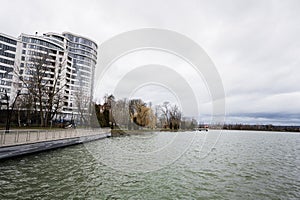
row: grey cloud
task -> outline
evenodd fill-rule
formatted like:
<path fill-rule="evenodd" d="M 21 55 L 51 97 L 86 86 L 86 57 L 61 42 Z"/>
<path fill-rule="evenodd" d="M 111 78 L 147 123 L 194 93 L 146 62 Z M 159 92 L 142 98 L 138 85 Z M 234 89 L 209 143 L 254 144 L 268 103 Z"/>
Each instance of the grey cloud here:
<path fill-rule="evenodd" d="M 299 123 L 299 117 L 300 103 L 299 98 L 300 86 L 298 77 L 300 73 L 300 59 L 299 55 L 300 49 L 300 1 L 295 0 L 279 1 L 254 1 L 248 0 L 240 1 L 236 0 L 224 1 L 200 1 L 196 0 L 184 1 L 142 1 L 138 0 L 126 1 L 79 1 L 68 1 L 56 0 L 48 2 L 34 0 L 28 1 L 13 0 L 2 2 L 1 7 L 0 20 L 1 32 L 17 37 L 21 32 L 28 33 L 42 33 L 50 31 L 56 32 L 69 31 L 89 37 L 100 43 L 115 35 L 130 30 L 148 27 L 162 28 L 177 31 L 191 38 L 202 46 L 213 60 L 221 75 L 227 96 L 227 110 L 229 114 L 229 119 L 233 121 L 245 121 L 256 121 L 280 123 Z M 269 113 L 273 116 L 261 116 L 261 113 Z M 98 58 L 101 59 L 101 51 Z M 250 117 L 246 113 L 251 113 Z M 230 114 L 235 115 L 230 118 Z"/>

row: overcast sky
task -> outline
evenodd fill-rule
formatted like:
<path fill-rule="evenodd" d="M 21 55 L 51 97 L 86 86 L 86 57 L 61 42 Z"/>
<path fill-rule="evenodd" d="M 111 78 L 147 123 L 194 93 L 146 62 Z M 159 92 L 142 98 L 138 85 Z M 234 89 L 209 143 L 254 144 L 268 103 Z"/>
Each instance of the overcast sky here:
<path fill-rule="evenodd" d="M 226 102 L 227 122 L 234 122 L 286 124 L 295 124 L 300 125 L 300 86 L 299 82 L 300 70 L 300 0 L 263 1 L 246 0 L 226 1 L 217 0 L 203 1 L 197 0 L 193 1 L 185 0 L 180 1 L 168 0 L 139 0 L 75 1 L 54 0 L 50 1 L 32 0 L 12 0 L 1 2 L 0 23 L 2 32 L 16 37 L 21 33 L 36 33 L 70 31 L 91 38 L 99 44 L 120 33 L 136 29 L 152 27 L 172 30 L 187 36 L 199 44 L 206 52 L 214 63 L 222 79 L 226 95 Z"/>

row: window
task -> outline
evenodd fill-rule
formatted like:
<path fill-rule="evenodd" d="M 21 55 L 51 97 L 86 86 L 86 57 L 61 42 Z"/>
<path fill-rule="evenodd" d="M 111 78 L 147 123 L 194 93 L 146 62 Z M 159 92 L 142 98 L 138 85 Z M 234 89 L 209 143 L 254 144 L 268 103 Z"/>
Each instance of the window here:
<path fill-rule="evenodd" d="M 0 41 L 1 41 L 12 44 L 16 45 L 17 43 L 17 41 L 3 36 L 0 36 Z"/>
<path fill-rule="evenodd" d="M 4 51 L 0 51 L 0 55 L 11 58 L 15 58 L 15 55 L 7 52 L 5 52 L 5 49 Z"/>
<path fill-rule="evenodd" d="M 10 65 L 14 65 L 14 61 L 9 60 L 1 58 L 0 59 L 0 63 L 4 63 Z"/>

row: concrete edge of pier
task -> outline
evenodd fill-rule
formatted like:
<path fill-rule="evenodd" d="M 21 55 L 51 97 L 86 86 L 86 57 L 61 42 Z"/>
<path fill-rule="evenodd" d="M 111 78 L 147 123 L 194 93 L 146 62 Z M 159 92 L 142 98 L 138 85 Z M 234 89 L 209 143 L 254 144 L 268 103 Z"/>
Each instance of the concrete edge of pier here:
<path fill-rule="evenodd" d="M 34 143 L 26 144 L 21 144 L 9 146 L 6 146 L 0 147 L 0 160 L 4 160 L 10 158 L 24 155 L 29 154 L 45 151 L 58 148 L 65 147 L 73 145 L 80 144 L 97 140 L 106 138 L 111 136 L 111 135 L 110 131 L 106 133 L 97 133 L 93 135 L 81 136 L 78 137 L 61 139 L 48 141 L 42 141 Z"/>

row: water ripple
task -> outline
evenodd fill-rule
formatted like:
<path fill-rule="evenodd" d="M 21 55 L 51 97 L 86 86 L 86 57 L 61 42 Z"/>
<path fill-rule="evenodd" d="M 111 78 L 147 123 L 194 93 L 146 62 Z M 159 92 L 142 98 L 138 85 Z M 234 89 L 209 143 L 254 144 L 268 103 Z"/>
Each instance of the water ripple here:
<path fill-rule="evenodd" d="M 195 141 L 185 154 L 173 163 L 159 170 L 146 173 L 129 173 L 117 171 L 99 162 L 86 150 L 84 145 L 79 145 L 8 160 L 0 163 L 0 199 L 138 199 L 300 199 L 300 166 L 299 151 L 300 135 L 284 133 L 244 132 L 233 131 L 223 135 L 213 151 L 205 159 L 201 159 L 200 153 L 210 147 L 209 140 L 200 150 L 200 145 L 205 137 L 199 133 Z M 101 148 L 109 144 L 125 145 L 127 149 L 143 153 L 152 151 L 168 143 L 168 139 L 173 137 L 172 133 L 154 133 L 151 137 L 139 136 L 101 140 L 91 143 L 96 148 Z M 129 162 L 135 162 L 134 158 Z"/>

